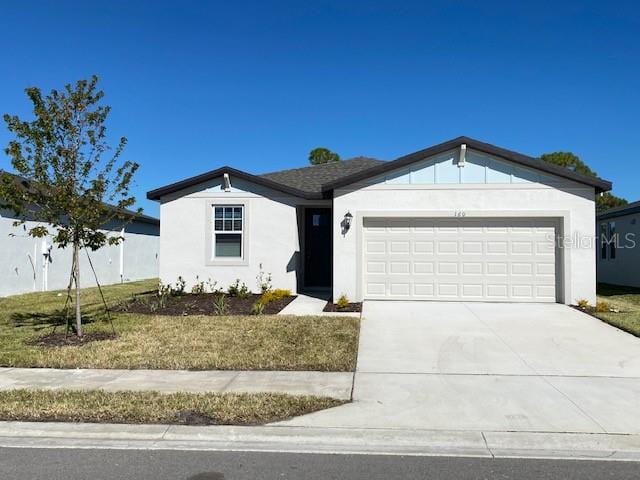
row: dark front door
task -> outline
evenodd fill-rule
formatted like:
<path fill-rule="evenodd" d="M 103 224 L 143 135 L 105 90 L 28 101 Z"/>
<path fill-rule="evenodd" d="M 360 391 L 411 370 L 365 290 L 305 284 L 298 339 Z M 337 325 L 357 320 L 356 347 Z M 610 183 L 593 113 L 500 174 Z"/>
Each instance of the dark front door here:
<path fill-rule="evenodd" d="M 305 246 L 304 285 L 308 287 L 327 287 L 331 286 L 332 274 L 332 241 L 331 214 L 332 212 L 330 208 L 307 208 L 305 211 Z"/>

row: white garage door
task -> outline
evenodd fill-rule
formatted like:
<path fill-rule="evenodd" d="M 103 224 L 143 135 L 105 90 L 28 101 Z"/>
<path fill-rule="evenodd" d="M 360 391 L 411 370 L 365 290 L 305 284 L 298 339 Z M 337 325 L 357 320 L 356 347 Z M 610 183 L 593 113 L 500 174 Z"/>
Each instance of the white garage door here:
<path fill-rule="evenodd" d="M 365 299 L 411 299 L 463 301 L 556 302 L 556 257 L 554 243 L 555 221 L 542 219 L 439 219 L 417 218 L 364 218 L 363 230 L 362 290 Z"/>

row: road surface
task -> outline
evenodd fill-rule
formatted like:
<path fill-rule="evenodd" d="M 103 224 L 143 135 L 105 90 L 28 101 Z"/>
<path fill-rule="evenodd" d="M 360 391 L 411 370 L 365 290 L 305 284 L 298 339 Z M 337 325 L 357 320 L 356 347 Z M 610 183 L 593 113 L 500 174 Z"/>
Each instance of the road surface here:
<path fill-rule="evenodd" d="M 460 480 L 474 479 L 527 480 L 555 479 L 570 480 L 639 479 L 640 475 L 640 463 L 632 462 L 476 458 L 356 455 L 331 455 L 276 453 L 113 450 L 91 449 L 42 449 L 0 448 L 0 479 L 5 480 L 263 480 L 325 480 L 338 479 L 361 480 L 417 479 Z"/>

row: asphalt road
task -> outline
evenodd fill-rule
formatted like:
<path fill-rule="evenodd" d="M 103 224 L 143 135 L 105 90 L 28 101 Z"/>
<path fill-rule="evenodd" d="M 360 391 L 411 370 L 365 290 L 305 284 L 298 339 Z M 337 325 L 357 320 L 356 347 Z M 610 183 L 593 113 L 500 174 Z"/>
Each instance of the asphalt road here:
<path fill-rule="evenodd" d="M 488 459 L 449 457 L 416 457 L 353 455 L 331 455 L 228 452 L 51 449 L 0 448 L 0 479 L 5 480 L 220 480 L 292 479 L 319 480 L 342 479 L 356 480 L 423 479 L 454 480 L 479 479 L 499 479 L 538 480 L 551 479 L 574 480 L 638 479 L 640 475 L 640 463 L 630 462 L 513 459 Z"/>

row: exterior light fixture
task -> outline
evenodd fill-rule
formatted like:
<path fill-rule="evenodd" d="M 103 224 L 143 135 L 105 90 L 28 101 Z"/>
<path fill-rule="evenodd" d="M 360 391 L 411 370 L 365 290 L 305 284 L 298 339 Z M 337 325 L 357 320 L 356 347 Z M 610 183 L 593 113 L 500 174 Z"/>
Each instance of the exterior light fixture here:
<path fill-rule="evenodd" d="M 349 230 L 350 227 L 353 219 L 353 215 L 348 211 L 345 215 L 344 218 L 344 225 L 346 230 Z"/>

